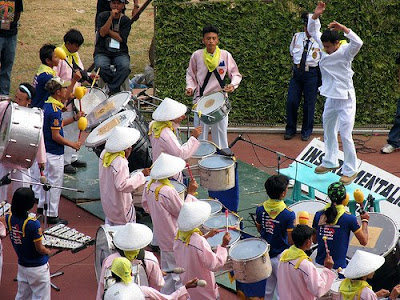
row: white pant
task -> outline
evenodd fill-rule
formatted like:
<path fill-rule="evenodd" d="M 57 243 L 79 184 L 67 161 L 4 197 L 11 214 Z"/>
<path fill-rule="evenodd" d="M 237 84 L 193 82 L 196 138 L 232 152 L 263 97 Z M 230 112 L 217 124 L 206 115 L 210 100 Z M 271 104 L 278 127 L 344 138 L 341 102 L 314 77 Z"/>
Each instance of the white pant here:
<path fill-rule="evenodd" d="M 221 149 L 228 148 L 227 127 L 228 129 L 228 116 L 227 116 L 223 119 L 215 124 L 210 125 L 206 124 L 199 119 L 197 114 L 195 114 L 194 121 L 194 126 L 196 127 L 200 125 L 202 126 L 202 133 L 199 137 L 199 140 L 208 140 L 208 135 L 210 128 L 211 130 L 211 140 Z"/>
<path fill-rule="evenodd" d="M 277 300 L 281 299 L 279 298 L 278 289 L 277 274 L 279 261 L 281 256 L 281 254 L 280 254 L 275 257 L 270 259 L 271 260 L 272 270 L 271 276 L 267 278 L 265 294 L 265 300 L 272 300 L 274 297 L 274 290 L 275 292 L 275 299 Z"/>
<path fill-rule="evenodd" d="M 31 181 L 29 175 L 29 169 L 21 168 L 23 169 L 15 169 L 4 165 L 0 163 L 0 178 L 1 178 L 11 171 L 11 174 L 9 178 L 21 180 L 27 182 Z M 0 186 L 0 201 L 8 200 L 8 191 L 12 192 L 11 193 L 11 198 L 14 193 L 19 187 L 29 187 L 28 183 L 17 182 L 13 181 L 10 184 L 6 185 Z"/>
<path fill-rule="evenodd" d="M 344 155 L 344 162 L 342 168 L 343 175 L 350 176 L 354 175 L 357 171 L 357 157 L 355 147 L 352 136 L 352 132 L 354 125 L 356 109 L 356 101 L 355 97 L 349 97 L 349 99 L 337 99 L 327 98 L 325 103 L 323 115 L 324 142 L 325 144 L 325 155 L 322 162 L 322 166 L 327 167 L 334 167 L 338 166 L 338 160 L 337 156 L 339 148 L 338 143 L 338 132 L 340 132 Z"/>
<path fill-rule="evenodd" d="M 48 183 L 52 186 L 63 186 L 64 164 L 64 159 L 63 155 L 57 155 L 49 153 L 46 153 L 47 160 L 44 172 L 44 175 L 47 179 Z M 41 198 L 40 196 L 38 207 L 43 208 L 46 200 L 48 204 L 47 216 L 52 217 L 58 217 L 58 211 L 61 193 L 61 189 L 57 188 L 52 188 L 48 191 L 41 190 Z"/>
<path fill-rule="evenodd" d="M 77 141 L 79 137 L 79 133 L 80 131 L 78 127 L 76 122 L 75 122 L 63 127 L 64 138 L 71 141 Z M 67 165 L 78 160 L 78 152 L 74 149 L 68 146 L 64 146 L 64 164 Z M 73 117 L 75 112 L 71 111 L 67 111 L 62 113 L 63 120 L 64 119 L 68 119 Z"/>
<path fill-rule="evenodd" d="M 161 293 L 165 294 L 169 294 L 168 295 L 172 293 L 182 286 L 182 283 L 178 274 L 170 273 L 164 277 L 165 283 L 161 290 Z M 172 270 L 176 267 L 176 263 L 174 255 L 174 252 L 170 252 L 162 251 L 161 249 L 161 269 L 164 270 Z"/>
<path fill-rule="evenodd" d="M 18 264 L 18 272 L 17 276 L 18 284 L 18 289 L 17 294 L 15 298 L 17 300 L 26 300 L 30 299 L 34 300 L 38 299 L 42 300 L 51 299 L 51 293 L 50 276 L 49 267 L 48 263 L 38 267 L 24 267 Z"/>
<path fill-rule="evenodd" d="M 38 181 L 36 182 L 40 182 L 40 172 L 38 164 L 36 160 L 36 158 L 30 169 L 30 175 L 32 180 L 31 181 L 33 182 Z M 41 192 L 43 189 L 41 185 L 32 185 L 32 189 L 37 199 L 40 199 L 41 196 Z"/>

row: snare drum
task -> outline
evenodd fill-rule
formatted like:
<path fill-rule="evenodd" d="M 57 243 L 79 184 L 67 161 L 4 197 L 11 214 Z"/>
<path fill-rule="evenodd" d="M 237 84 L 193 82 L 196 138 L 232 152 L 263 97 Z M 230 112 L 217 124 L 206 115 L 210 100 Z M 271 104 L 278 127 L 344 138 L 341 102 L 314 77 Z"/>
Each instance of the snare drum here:
<path fill-rule="evenodd" d="M 124 110 L 129 101 L 131 97 L 131 93 L 126 91 L 122 92 L 116 94 L 105 100 L 94 108 L 87 116 L 88 123 L 87 128 L 89 130 L 94 128 L 102 122 L 106 120 L 111 116 L 116 114 L 122 110 Z"/>
<path fill-rule="evenodd" d="M 199 161 L 200 183 L 201 186 L 211 191 L 223 191 L 231 189 L 235 186 L 235 163 L 232 158 L 220 155 L 213 155 L 206 157 Z"/>
<path fill-rule="evenodd" d="M 104 101 L 107 99 L 107 95 L 100 89 L 96 87 L 90 88 L 91 87 L 87 88 L 87 93 L 83 96 L 81 100 L 79 102 L 79 99 L 75 99 L 74 102 L 75 107 L 79 109 L 81 104 L 82 106 L 82 111 L 86 113 L 86 114 L 90 114 L 93 110 L 93 109 L 99 105 Z"/>
<path fill-rule="evenodd" d="M 7 107 L 2 119 L 0 129 L 0 161 L 5 164 L 25 168 L 30 168 L 35 160 L 40 140 L 42 136 L 43 118 L 43 114 L 41 110 L 37 108 L 30 108 L 19 106 L 18 104 L 10 102 Z"/>
<path fill-rule="evenodd" d="M 209 199 L 198 199 L 198 200 L 207 202 L 211 207 L 211 216 L 212 216 L 221 212 L 222 208 L 222 204 L 217 200 Z"/>
<path fill-rule="evenodd" d="M 399 231 L 396 225 L 392 219 L 385 215 L 380 213 L 369 212 L 368 244 L 362 247 L 352 232 L 350 236 L 350 241 L 347 253 L 347 258 L 351 259 L 356 251 L 357 250 L 361 250 L 376 254 L 385 257 L 385 262 L 375 273 L 374 277 L 370 280 L 368 280 L 374 290 L 386 289 L 390 291 L 395 285 L 399 283 L 400 277 L 400 269 L 399 265 L 400 259 L 400 254 Z M 357 218 L 361 225 L 360 215 Z"/>
<path fill-rule="evenodd" d="M 197 105 L 197 111 L 199 112 L 199 116 L 202 121 L 207 124 L 214 124 L 220 121 L 228 115 L 231 109 L 231 106 L 228 99 L 223 92 L 217 92 L 202 97 L 198 100 Z"/>
<path fill-rule="evenodd" d="M 298 216 L 299 212 L 303 211 L 307 211 L 309 213 L 309 217 L 308 226 L 311 227 L 313 222 L 314 216 L 316 212 L 324 209 L 326 205 L 326 203 L 322 201 L 316 200 L 304 200 L 295 203 L 289 206 L 290 209 L 295 212 L 296 216 L 296 224 L 299 224 Z"/>
<path fill-rule="evenodd" d="M 239 241 L 229 249 L 229 255 L 232 260 L 233 268 L 235 279 L 243 283 L 254 283 L 267 278 L 271 275 L 272 269 L 269 253 L 270 245 L 265 240 L 258 238 L 250 238 Z"/>
<path fill-rule="evenodd" d="M 102 225 L 98 228 L 96 235 L 95 254 L 95 270 L 97 282 L 99 282 L 101 274 L 102 264 L 104 259 L 116 251 L 112 241 L 114 235 L 117 231 L 123 227 L 123 225 L 116 226 Z"/>
<path fill-rule="evenodd" d="M 170 180 L 170 182 L 174 187 L 178 193 L 179 195 L 183 202 L 185 200 L 186 186 L 183 184 L 175 180 Z"/>
<path fill-rule="evenodd" d="M 205 231 L 209 231 L 213 229 L 219 229 L 226 228 L 226 218 L 225 213 L 219 213 L 209 217 L 204 223 L 202 226 L 203 227 Z M 228 217 L 228 226 L 230 227 L 234 227 L 240 229 L 240 221 L 239 217 L 229 212 Z"/>
<path fill-rule="evenodd" d="M 187 161 L 190 166 L 193 166 L 192 171 L 193 176 L 199 176 L 200 174 L 198 168 L 198 164 L 201 159 L 209 156 L 215 154 L 216 150 L 216 148 L 214 144 L 208 141 L 201 141 L 198 149 L 197 150 Z"/>
<path fill-rule="evenodd" d="M 344 280 L 335 280 L 332 284 L 331 288 L 330 288 L 329 292 L 322 296 L 323 297 L 317 298 L 320 300 L 339 300 L 341 299 L 339 290 L 340 286 L 343 281 Z"/>
<path fill-rule="evenodd" d="M 224 237 L 226 230 L 219 232 L 215 235 L 212 237 L 207 238 L 207 241 L 210 245 L 213 250 L 217 248 L 217 246 L 222 244 L 223 239 L 223 235 Z M 229 233 L 230 233 L 231 239 L 228 245 L 228 247 L 230 247 L 240 240 L 240 232 L 234 229 L 228 229 Z"/>

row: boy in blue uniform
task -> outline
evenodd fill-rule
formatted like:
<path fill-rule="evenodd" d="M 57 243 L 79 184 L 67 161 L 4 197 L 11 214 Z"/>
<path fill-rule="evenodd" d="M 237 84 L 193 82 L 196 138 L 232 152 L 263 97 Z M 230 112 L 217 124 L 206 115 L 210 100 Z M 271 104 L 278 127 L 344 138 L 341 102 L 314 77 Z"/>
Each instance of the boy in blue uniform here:
<path fill-rule="evenodd" d="M 12 201 L 11 212 L 5 215 L 5 220 L 12 244 L 18 257 L 18 273 L 17 277 L 18 283 L 18 291 L 15 299 L 50 299 L 50 277 L 48 261 L 50 250 L 44 247 L 42 241 L 43 237 L 39 221 L 28 215 L 28 211 L 33 207 L 35 199 L 33 191 L 29 188 L 22 187 L 17 189 L 14 194 Z"/>
<path fill-rule="evenodd" d="M 267 279 L 265 295 L 265 299 L 273 299 L 274 291 L 277 286 L 277 270 L 280 257 L 282 252 L 288 248 L 293 244 L 291 233 L 295 226 L 295 213 L 286 207 L 284 202 L 288 189 L 289 179 L 283 175 L 274 175 L 267 179 L 265 183 L 265 188 L 269 198 L 260 206 L 256 209 L 256 224 L 257 228 L 260 233 L 262 238 L 266 240 L 270 245 L 270 249 L 269 253 L 272 266 L 272 275 Z M 279 295 L 276 293 L 276 299 L 279 299 Z"/>

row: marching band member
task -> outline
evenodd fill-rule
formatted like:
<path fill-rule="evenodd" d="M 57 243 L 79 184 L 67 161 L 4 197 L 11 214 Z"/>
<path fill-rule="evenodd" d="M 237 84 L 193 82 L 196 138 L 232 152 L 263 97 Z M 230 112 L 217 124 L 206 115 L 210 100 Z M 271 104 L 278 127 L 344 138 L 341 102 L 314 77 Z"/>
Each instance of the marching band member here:
<path fill-rule="evenodd" d="M 142 204 L 145 211 L 150 213 L 153 224 L 153 231 L 161 251 L 161 268 L 165 270 L 173 270 L 176 266 L 175 257 L 173 251 L 174 240 L 177 230 L 177 221 L 183 202 L 175 188 L 170 183 L 169 178 L 182 171 L 185 166 L 185 161 L 178 157 L 162 153 L 155 162 L 150 173 L 151 180 L 145 188 L 143 192 Z M 165 278 L 165 284 L 161 291 L 164 293 L 169 294 L 178 289 L 181 285 L 179 275 L 170 273 Z M 198 200 L 192 195 L 194 195 L 198 187 L 197 181 L 191 181 L 188 188 L 185 202 L 190 202 Z"/>
<path fill-rule="evenodd" d="M 278 265 L 281 253 L 293 243 L 291 233 L 295 225 L 295 213 L 286 207 L 284 202 L 288 189 L 289 179 L 283 175 L 274 175 L 269 177 L 265 183 L 265 188 L 269 198 L 260 206 L 256 210 L 256 223 L 257 229 L 260 233 L 262 238 L 266 240 L 270 245 L 269 255 L 271 260 L 272 270 L 271 276 L 267 278 L 265 293 L 265 299 L 269 300 L 273 298 L 275 289 L 277 290 L 277 295 L 276 299 L 279 300 L 277 285 L 279 286 L 279 282 L 277 282 L 277 273 Z"/>
<path fill-rule="evenodd" d="M 312 244 L 312 237 L 316 230 L 306 225 L 297 225 L 292 232 L 292 237 L 294 244 L 288 249 L 283 252 L 279 262 L 277 278 L 279 283 L 278 287 L 279 293 L 279 297 L 283 299 L 291 299 L 314 300 L 326 294 L 330 289 L 332 284 L 336 278 L 336 274 L 330 270 L 333 265 L 332 257 L 328 255 L 324 261 L 324 267 L 321 274 L 304 251 L 309 250 Z"/>
<path fill-rule="evenodd" d="M 333 269 L 346 268 L 347 263 L 346 258 L 349 242 L 350 234 L 351 230 L 362 246 L 365 246 L 368 241 L 368 225 L 369 215 L 365 212 L 361 215 L 362 227 L 360 227 L 355 216 L 348 213 L 342 203 L 346 196 L 346 189 L 342 182 L 336 182 L 329 185 L 327 195 L 332 202 L 326 206 L 324 210 L 319 211 L 315 214 L 312 227 L 316 229 L 316 235 L 313 236 L 314 243 L 318 242 L 317 255 L 315 260 L 317 264 L 322 265 L 325 259 L 326 254 L 325 243 L 324 239 L 326 239 L 330 254 L 334 261 Z"/>
<path fill-rule="evenodd" d="M 23 107 L 29 107 L 31 103 L 32 98 L 35 94 L 35 89 L 31 84 L 23 82 L 19 85 L 16 91 L 15 96 L 14 102 Z M 30 169 L 21 168 L 14 165 L 8 165 L 0 162 L 0 178 L 6 175 L 7 173 L 11 173 L 11 178 L 29 182 L 32 179 L 29 177 Z M 0 200 L 8 200 L 8 190 L 13 194 L 17 188 L 24 186 L 29 186 L 29 184 L 25 184 L 21 182 L 12 182 L 9 184 L 0 186 Z M 38 146 L 36 157 L 34 164 L 38 163 L 43 170 L 46 160 L 46 151 L 43 136 L 41 136 Z M 0 101 L 0 119 L 2 119 L 4 115 L 5 111 L 8 106 L 9 102 L 7 101 Z M 15 169 L 19 169 L 15 172 L 11 172 Z"/>
<path fill-rule="evenodd" d="M 39 221 L 27 215 L 29 211 L 34 205 L 35 198 L 33 191 L 29 188 L 21 187 L 14 193 L 12 201 L 11 212 L 7 213 L 5 220 L 11 241 L 14 249 L 18 257 L 18 273 L 17 277 L 18 285 L 18 290 L 15 299 L 19 299 L 23 300 L 30 299 L 51 299 L 50 275 L 48 262 L 50 250 L 44 247 L 42 243 L 43 236 Z"/>
<path fill-rule="evenodd" d="M 108 269 L 110 268 L 115 258 L 120 257 L 126 257 L 131 262 L 132 266 L 138 266 L 138 275 L 140 279 L 140 285 L 146 285 L 146 280 L 149 286 L 159 291 L 164 284 L 163 275 L 157 259 L 153 253 L 143 249 L 151 242 L 153 235 L 152 230 L 145 225 L 136 223 L 127 223 L 124 227 L 118 230 L 113 237 L 113 243 L 117 251 L 109 256 L 103 261 L 96 299 L 99 300 L 103 299 L 104 288 Z"/>
<path fill-rule="evenodd" d="M 190 59 L 186 74 L 186 87 L 185 94 L 188 96 L 194 96 L 193 103 L 196 104 L 199 99 L 204 95 L 223 90 L 224 92 L 231 93 L 237 88 L 241 81 L 242 77 L 236 63 L 231 54 L 227 50 L 222 50 L 218 47 L 219 39 L 219 32 L 217 28 L 213 26 L 205 26 L 202 31 L 203 37 L 202 41 L 206 48 L 195 51 L 192 55 Z M 221 149 L 228 148 L 227 132 L 228 122 L 228 115 L 216 124 L 208 125 L 200 121 L 197 113 L 195 116 L 195 125 L 200 123 L 203 128 L 200 140 L 208 140 L 208 134 L 211 126 L 212 141 Z M 224 80 L 226 75 L 228 75 L 232 83 L 225 85 Z"/>
<path fill-rule="evenodd" d="M 202 278 L 207 281 L 207 286 L 201 289 L 193 289 L 189 291 L 191 300 L 219 299 L 219 294 L 218 287 L 215 280 L 214 272 L 223 267 L 227 260 L 227 246 L 230 240 L 230 233 L 226 232 L 223 238 L 222 245 L 217 247 L 216 252 L 213 252 L 206 238 L 210 237 L 216 234 L 217 230 L 211 232 L 207 235 L 203 236 L 199 228 L 209 217 L 211 212 L 211 207 L 208 203 L 200 201 L 184 203 L 179 215 L 177 223 L 178 225 L 178 232 L 174 244 L 174 253 L 177 265 L 183 267 L 186 271 L 180 275 L 182 281 L 185 282 L 194 277 Z"/>
<path fill-rule="evenodd" d="M 201 133 L 201 127 L 197 127 L 192 131 L 192 135 L 187 142 L 181 145 L 180 140 L 176 133 L 180 124 L 186 117 L 187 107 L 183 104 L 169 98 L 165 98 L 152 114 L 153 121 L 149 125 L 149 134 L 152 147 L 153 161 L 157 160 L 161 153 L 165 153 L 179 157 L 185 160 L 191 157 L 199 147 L 200 143 L 197 139 Z"/>
<path fill-rule="evenodd" d="M 140 133 L 137 129 L 125 127 L 117 126 L 112 131 L 105 145 L 105 149 L 101 152 L 99 163 L 99 182 L 101 203 L 106 217 L 105 224 L 112 225 L 123 225 L 127 223 L 136 221 L 136 214 L 131 193 L 140 186 L 146 183 L 145 176 L 149 175 L 149 169 L 145 169 L 141 172 L 137 172 L 133 177 L 130 177 L 128 162 L 127 158 L 129 157 L 132 151 L 132 146 L 140 139 Z"/>
<path fill-rule="evenodd" d="M 159 300 L 185 300 L 189 298 L 187 289 L 196 287 L 198 279 L 194 278 L 176 291 L 169 295 L 163 294 L 153 288 L 144 286 L 140 286 L 132 282 L 131 269 L 129 261 L 125 258 L 115 258 L 111 265 L 112 276 L 115 280 L 117 282 L 107 290 L 104 295 L 104 300 L 142 300 L 146 299 Z"/>

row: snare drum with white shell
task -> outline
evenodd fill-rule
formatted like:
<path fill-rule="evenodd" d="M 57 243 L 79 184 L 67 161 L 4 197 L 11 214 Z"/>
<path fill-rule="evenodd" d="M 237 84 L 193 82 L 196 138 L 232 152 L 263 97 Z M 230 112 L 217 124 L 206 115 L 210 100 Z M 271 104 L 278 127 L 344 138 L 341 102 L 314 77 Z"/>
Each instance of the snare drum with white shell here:
<path fill-rule="evenodd" d="M 220 121 L 228 115 L 231 109 L 231 106 L 228 99 L 225 94 L 226 93 L 220 92 L 216 92 L 202 97 L 197 101 L 196 110 L 198 111 L 199 117 L 204 123 L 209 124 L 214 124 Z"/>
<path fill-rule="evenodd" d="M 207 241 L 210 245 L 213 250 L 217 248 L 217 246 L 221 245 L 223 240 L 223 238 L 224 234 L 225 236 L 226 230 L 220 229 L 222 230 L 215 235 L 211 237 L 207 238 Z M 235 243 L 239 241 L 240 237 L 240 233 L 238 230 L 232 229 L 228 229 L 229 234 L 230 232 L 231 240 L 229 241 L 228 248 L 235 244 Z"/>
<path fill-rule="evenodd" d="M 235 163 L 232 158 L 220 155 L 212 155 L 207 157 L 206 157 L 199 161 L 200 181 L 200 185 L 205 188 L 211 191 L 223 191 L 231 189 L 235 186 Z"/>
<path fill-rule="evenodd" d="M 194 166 L 191 168 L 193 177 L 194 176 L 198 176 L 201 174 L 200 173 L 198 169 L 198 164 L 200 160 L 211 155 L 215 154 L 217 149 L 216 148 L 214 144 L 208 141 L 200 141 L 200 144 L 198 148 L 194 154 L 187 160 L 187 162 L 190 166 Z"/>
<path fill-rule="evenodd" d="M 86 113 L 86 114 L 90 114 L 93 110 L 96 107 L 100 104 L 107 99 L 107 95 L 104 92 L 104 91 L 96 87 L 90 88 L 90 86 L 87 90 L 86 94 L 83 96 L 81 100 L 77 99 L 74 100 L 74 104 L 76 108 L 80 109 L 80 106 L 82 106 L 82 111 Z"/>
<path fill-rule="evenodd" d="M 332 284 L 331 288 L 330 289 L 326 294 L 319 298 L 317 299 L 320 300 L 339 300 L 341 299 L 340 294 L 340 290 L 339 292 L 340 284 L 344 281 L 341 279 L 337 280 L 335 280 Z"/>
<path fill-rule="evenodd" d="M 217 200 L 211 199 L 198 199 L 198 200 L 207 202 L 211 207 L 211 216 L 212 216 L 221 212 L 222 208 L 222 204 Z"/>
<path fill-rule="evenodd" d="M 219 229 L 226 228 L 226 218 L 225 213 L 218 213 L 216 214 L 211 216 L 206 220 L 202 226 L 204 230 L 209 231 L 213 229 Z M 240 228 L 240 218 L 237 216 L 229 212 L 228 217 L 228 226 L 231 227 Z"/>
<path fill-rule="evenodd" d="M 296 216 L 296 224 L 299 224 L 299 215 L 298 217 L 299 212 L 303 211 L 307 211 L 309 214 L 308 226 L 312 228 L 312 225 L 315 213 L 325 208 L 326 204 L 325 202 L 317 200 L 304 200 L 295 203 L 289 206 L 290 209 L 295 212 Z"/>

